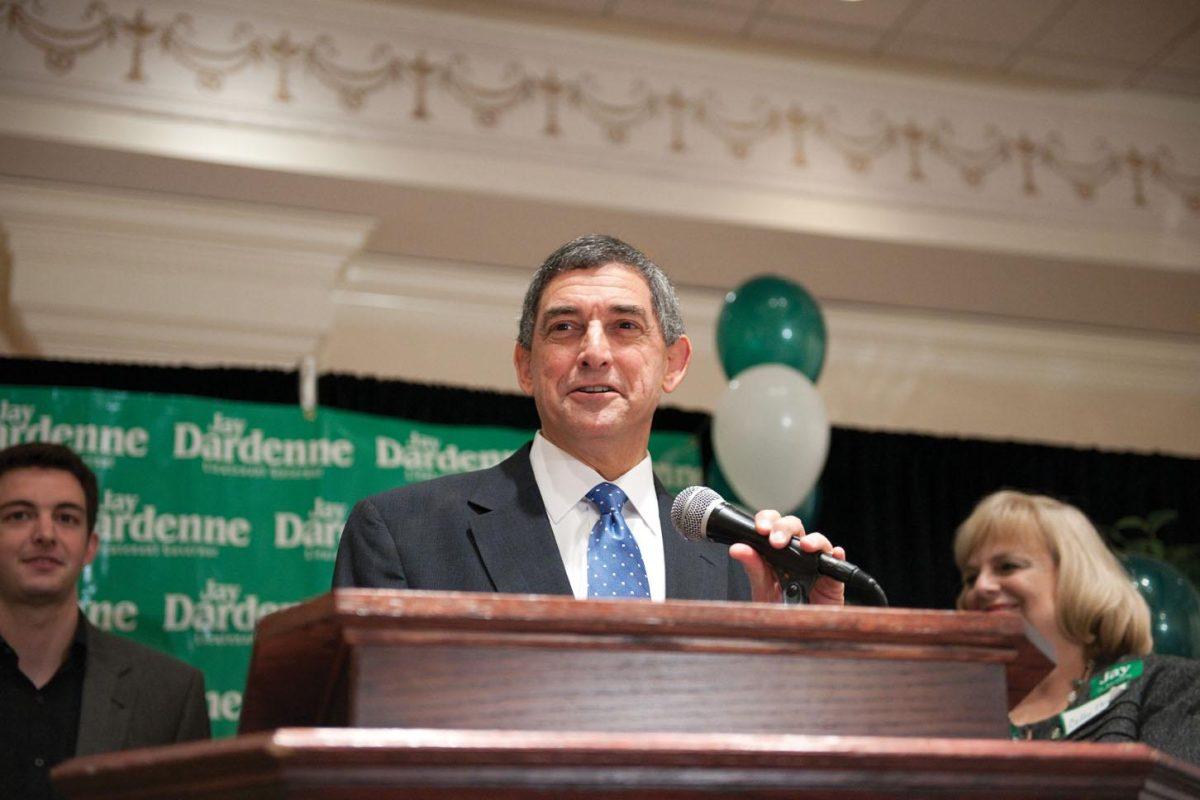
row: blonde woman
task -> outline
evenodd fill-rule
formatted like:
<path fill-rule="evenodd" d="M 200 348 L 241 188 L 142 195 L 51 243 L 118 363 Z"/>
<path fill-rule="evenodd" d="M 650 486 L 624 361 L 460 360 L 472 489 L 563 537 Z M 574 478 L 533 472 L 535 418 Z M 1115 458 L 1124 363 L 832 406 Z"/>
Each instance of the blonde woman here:
<path fill-rule="evenodd" d="M 1077 508 L 1048 497 L 1003 490 L 985 497 L 955 533 L 954 555 L 964 583 L 957 602 L 960 609 L 1020 613 L 1052 647 L 1057 666 L 1010 712 L 1014 738 L 1144 742 L 1173 756 L 1200 764 L 1200 661 L 1151 654 L 1150 609 L 1087 518 Z"/>

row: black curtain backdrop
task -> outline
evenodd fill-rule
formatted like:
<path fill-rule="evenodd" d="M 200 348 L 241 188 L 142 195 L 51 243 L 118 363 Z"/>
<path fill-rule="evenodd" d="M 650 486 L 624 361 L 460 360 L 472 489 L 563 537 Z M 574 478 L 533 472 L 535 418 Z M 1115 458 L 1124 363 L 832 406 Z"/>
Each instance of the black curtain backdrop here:
<path fill-rule="evenodd" d="M 847 548 L 850 559 L 876 577 L 896 607 L 952 608 L 959 584 L 950 545 L 955 528 L 982 496 L 1003 487 L 1050 494 L 1079 506 L 1101 528 L 1129 515 L 1141 517 L 1160 509 L 1177 510 L 1179 518 L 1159 534 L 1168 543 L 1191 543 L 1200 539 L 1200 460 L 1017 443 L 877 432 L 834 427 L 827 464 L 820 482 L 820 500 L 816 515 L 805 523 Z M 172 367 L 0 358 L 0 384 L 87 387 L 144 392 L 193 395 L 230 400 L 282 403 L 298 403 L 298 374 L 293 371 Z M 536 428 L 537 420 L 532 401 L 524 396 L 333 374 L 318 379 L 318 398 L 323 406 L 443 424 L 478 424 Z M 706 462 L 712 458 L 708 414 L 663 408 L 656 417 L 657 429 L 699 433 Z"/>

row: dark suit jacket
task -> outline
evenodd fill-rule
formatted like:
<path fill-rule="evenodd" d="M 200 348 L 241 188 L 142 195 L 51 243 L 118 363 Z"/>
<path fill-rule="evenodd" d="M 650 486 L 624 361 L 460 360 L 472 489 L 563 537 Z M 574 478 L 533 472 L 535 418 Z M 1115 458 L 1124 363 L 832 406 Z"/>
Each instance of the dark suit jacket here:
<path fill-rule="evenodd" d="M 549 594 L 573 594 L 532 470 L 528 444 L 505 461 L 493 468 L 449 476 L 403 487 L 364 499 L 355 506 L 343 530 L 334 572 L 333 587 L 403 588 L 433 590 Z M 656 481 L 663 535 L 667 599 L 750 600 L 750 588 L 743 568 L 728 556 L 727 547 L 710 542 L 688 543 L 676 530 L 670 520 L 671 495 Z"/>
<path fill-rule="evenodd" d="M 176 659 L 125 638 L 104 632 L 82 619 L 87 628 L 87 652 L 76 751 L 77 756 L 148 746 L 210 738 L 210 727 L 204 692 L 204 677 L 200 671 Z"/>

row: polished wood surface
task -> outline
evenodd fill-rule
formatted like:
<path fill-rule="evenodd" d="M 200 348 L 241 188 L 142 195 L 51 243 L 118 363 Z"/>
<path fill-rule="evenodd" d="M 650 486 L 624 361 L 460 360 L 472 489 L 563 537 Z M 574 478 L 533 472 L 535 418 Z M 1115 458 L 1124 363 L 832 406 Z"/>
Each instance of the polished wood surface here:
<path fill-rule="evenodd" d="M 1051 663 L 1018 616 L 899 609 L 795 607 L 741 603 L 578 601 L 571 598 L 343 589 L 267 617 L 259 624 L 242 715 L 243 733 L 302 725 L 432 728 L 654 732 L 791 733 L 999 738 L 1007 735 L 1006 711 L 1049 670 Z"/>
<path fill-rule="evenodd" d="M 851 737 L 707 734 L 664 734 L 366 729 L 282 729 L 223 741 L 179 745 L 79 758 L 53 770 L 54 783 L 72 800 L 299 800 L 352 800 L 480 798 L 717 798 L 970 798 L 974 800 L 1099 800 L 1200 798 L 1200 769 L 1174 761 L 1143 745 L 892 737 Z"/>
<path fill-rule="evenodd" d="M 242 720 L 244 734 L 234 739 L 85 757 L 57 766 L 52 778 L 72 800 L 304 800 L 590 798 L 963 798 L 1017 800 L 1054 798 L 1200 800 L 1200 772 L 1143 746 L 1007 741 L 1006 708 L 1048 672 L 1051 663 L 1017 615 L 711 603 L 580 602 L 567 598 L 353 590 L 332 593 L 265 618 L 258 629 Z"/>

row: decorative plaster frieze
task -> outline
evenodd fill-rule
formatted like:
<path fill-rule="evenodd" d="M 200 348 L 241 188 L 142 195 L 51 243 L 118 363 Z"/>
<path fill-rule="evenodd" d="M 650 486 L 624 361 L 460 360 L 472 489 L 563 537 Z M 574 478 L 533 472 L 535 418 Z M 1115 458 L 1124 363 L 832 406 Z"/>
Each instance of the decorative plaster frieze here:
<path fill-rule="evenodd" d="M 374 222 L 363 218 L 149 195 L 11 181 L 0 183 L 0 217 L 11 258 L 10 309 L 40 348 L 58 355 L 140 358 L 292 364 L 301 355 L 312 351 L 331 323 L 333 307 L 331 296 L 339 270 L 362 245 Z"/>
<path fill-rule="evenodd" d="M 334 136 L 507 154 L 537 162 L 570 162 L 669 178 L 767 186 L 804 195 L 1084 222 L 1183 232 L 1194 239 L 1200 217 L 1200 111 L 1185 105 L 1141 113 L 1138 98 L 1116 95 L 1084 97 L 891 78 L 777 59 L 729 55 L 381 4 L 302 0 L 258 3 L 49 0 L 0 0 L 6 26 L 1 33 L 0 90 L 161 116 Z"/>

